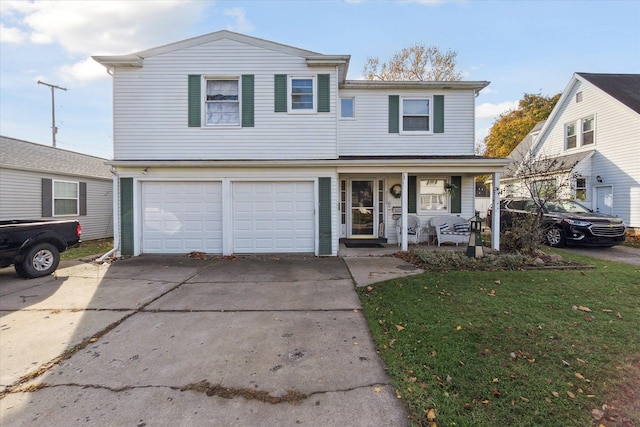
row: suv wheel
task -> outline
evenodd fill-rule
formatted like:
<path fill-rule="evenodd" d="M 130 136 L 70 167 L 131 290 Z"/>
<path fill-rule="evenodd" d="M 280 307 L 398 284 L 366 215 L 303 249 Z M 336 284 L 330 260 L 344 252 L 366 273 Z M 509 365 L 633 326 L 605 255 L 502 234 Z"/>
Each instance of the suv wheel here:
<path fill-rule="evenodd" d="M 28 250 L 23 261 L 20 265 L 16 265 L 16 271 L 21 277 L 32 278 L 46 276 L 54 272 L 59 264 L 60 258 L 58 249 L 54 246 L 48 243 L 41 243 L 35 245 Z"/>
<path fill-rule="evenodd" d="M 560 247 L 564 246 L 565 242 L 565 238 L 564 233 L 559 227 L 553 227 L 546 231 L 546 239 L 549 246 L 554 247 Z"/>

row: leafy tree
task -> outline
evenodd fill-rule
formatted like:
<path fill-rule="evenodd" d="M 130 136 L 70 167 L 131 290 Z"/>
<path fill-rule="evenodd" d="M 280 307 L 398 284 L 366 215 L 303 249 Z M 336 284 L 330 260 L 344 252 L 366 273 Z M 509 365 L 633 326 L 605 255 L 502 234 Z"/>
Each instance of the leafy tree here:
<path fill-rule="evenodd" d="M 371 80 L 398 81 L 457 81 L 462 79 L 462 74 L 456 70 L 456 62 L 457 52 L 450 50 L 444 53 L 434 46 L 426 46 L 420 43 L 416 44 L 396 52 L 388 62 L 381 63 L 378 57 L 369 57 L 363 69 L 363 73 L 366 79 Z"/>
<path fill-rule="evenodd" d="M 506 112 L 500 115 L 491 128 L 489 133 L 484 140 L 485 148 L 484 155 L 490 157 L 507 157 L 511 152 L 526 136 L 537 123 L 547 119 L 559 99 L 561 94 L 556 95 L 551 97 L 547 97 L 540 94 L 529 94 L 525 93 L 523 99 L 519 101 L 518 108 Z"/>

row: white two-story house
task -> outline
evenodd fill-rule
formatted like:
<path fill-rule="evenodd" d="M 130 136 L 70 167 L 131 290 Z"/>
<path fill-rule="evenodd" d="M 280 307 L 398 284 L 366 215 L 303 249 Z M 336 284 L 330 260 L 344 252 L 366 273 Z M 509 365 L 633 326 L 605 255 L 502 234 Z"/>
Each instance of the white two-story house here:
<path fill-rule="evenodd" d="M 94 57 L 113 77 L 114 161 L 115 179 L 116 249 L 119 254 L 207 252 L 217 254 L 272 253 L 306 253 L 337 256 L 340 239 L 376 239 L 396 242 L 395 221 L 415 213 L 426 225 L 430 217 L 447 213 L 467 218 L 474 216 L 474 176 L 491 173 L 496 181 L 508 160 L 474 156 L 474 99 L 488 81 L 419 82 L 346 81 L 350 56 L 321 54 L 227 31 L 222 31 L 131 54 Z"/>
<path fill-rule="evenodd" d="M 514 151 L 511 155 L 516 162 L 506 169 L 502 185 L 502 194 L 522 195 L 520 181 L 515 173 L 520 159 L 529 157 L 555 166 L 539 175 L 540 180 L 551 180 L 554 184 L 567 183 L 564 197 L 575 199 L 594 211 L 621 217 L 633 233 L 640 231 L 640 124 L 640 74 L 611 74 L 575 73 L 571 78 L 561 97 L 547 120 L 538 124 Z"/>

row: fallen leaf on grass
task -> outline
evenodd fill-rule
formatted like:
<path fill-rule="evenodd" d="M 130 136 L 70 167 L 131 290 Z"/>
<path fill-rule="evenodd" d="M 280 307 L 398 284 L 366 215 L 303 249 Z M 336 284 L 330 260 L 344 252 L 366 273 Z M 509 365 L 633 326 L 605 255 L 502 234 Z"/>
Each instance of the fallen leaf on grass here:
<path fill-rule="evenodd" d="M 520 399 L 521 400 L 526 403 L 528 403 L 531 401 L 528 398 L 521 396 Z"/>
<path fill-rule="evenodd" d="M 559 397 L 559 393 L 555 391 L 552 391 L 552 395 L 557 398 Z"/>
<path fill-rule="evenodd" d="M 578 306 L 577 309 L 584 312 L 591 312 L 593 311 L 589 308 L 584 306 Z"/>
<path fill-rule="evenodd" d="M 573 399 L 575 398 L 575 394 L 570 391 L 567 391 L 567 395 L 571 398 Z"/>
<path fill-rule="evenodd" d="M 427 420 L 431 422 L 435 421 L 436 417 L 436 414 L 435 409 L 431 408 L 433 409 L 425 410 L 427 418 Z"/>
<path fill-rule="evenodd" d="M 577 372 L 575 373 L 575 377 L 581 380 L 585 380 L 585 378 L 581 373 Z"/>
<path fill-rule="evenodd" d="M 397 331 L 401 331 L 405 329 L 403 326 L 399 325 L 395 325 L 397 329 Z"/>
<path fill-rule="evenodd" d="M 610 309 L 602 309 L 602 312 L 608 313 L 612 313 L 614 311 Z"/>

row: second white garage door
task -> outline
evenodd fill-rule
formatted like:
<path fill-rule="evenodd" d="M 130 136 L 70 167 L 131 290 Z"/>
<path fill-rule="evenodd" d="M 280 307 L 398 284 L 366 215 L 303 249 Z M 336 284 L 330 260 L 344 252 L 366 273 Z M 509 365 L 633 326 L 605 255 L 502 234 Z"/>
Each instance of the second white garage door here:
<path fill-rule="evenodd" d="M 233 182 L 233 240 L 235 253 L 289 253 L 302 252 L 306 253 L 315 251 L 314 220 L 314 187 L 313 182 Z"/>

